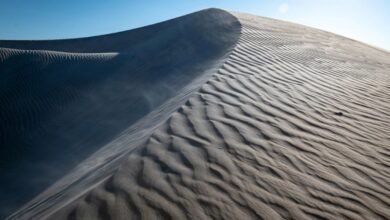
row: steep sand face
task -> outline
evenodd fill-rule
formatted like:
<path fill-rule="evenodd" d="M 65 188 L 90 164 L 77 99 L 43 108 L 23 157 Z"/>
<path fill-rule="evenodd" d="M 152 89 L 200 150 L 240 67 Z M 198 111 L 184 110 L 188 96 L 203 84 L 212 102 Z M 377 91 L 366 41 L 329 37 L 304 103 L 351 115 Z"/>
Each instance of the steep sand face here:
<path fill-rule="evenodd" d="M 289 23 L 243 14 L 235 13 L 242 25 L 241 36 L 238 44 L 219 70 L 182 106 L 151 133 L 146 143 L 137 147 L 113 175 L 97 185 L 85 186 L 89 191 L 73 201 L 69 200 L 59 206 L 51 204 L 42 197 L 40 205 L 27 206 L 14 215 L 12 219 L 222 219 L 390 219 L 390 112 L 390 54 L 333 34 Z"/>
<path fill-rule="evenodd" d="M 238 45 L 216 74 L 176 112 L 152 134 L 147 143 L 131 154 L 114 175 L 78 199 L 53 214 L 48 213 L 48 219 L 283 219 L 390 219 L 390 112 L 390 54 L 333 34 L 284 22 L 236 13 L 242 25 L 242 33 Z"/>
<path fill-rule="evenodd" d="M 0 199 L 0 218 L 5 217 L 62 177 L 78 164 L 75 170 L 50 192 L 52 199 L 63 200 L 64 195 L 63 188 L 71 188 L 86 190 L 75 182 L 81 179 L 91 182 L 99 181 L 112 171 L 126 154 L 150 136 L 150 132 L 140 132 L 149 130 L 161 123 L 161 119 L 169 115 L 187 100 L 189 95 L 207 80 L 211 70 L 220 66 L 221 62 L 233 48 L 240 34 L 240 25 L 236 18 L 227 12 L 215 9 L 210 9 L 139 29 L 107 35 L 79 39 L 44 41 L 0 41 Z M 80 166 L 79 163 L 96 151 L 107 145 L 105 154 L 101 153 Z M 118 147 L 118 140 L 114 150 L 106 150 L 125 132 L 129 139 L 118 139 L 126 143 Z M 155 111 L 154 115 L 141 123 L 135 124 L 151 111 Z M 90 170 L 101 169 L 92 175 Z M 53 201 L 45 197 L 47 203 Z M 166 102 L 174 97 L 173 101 Z"/>

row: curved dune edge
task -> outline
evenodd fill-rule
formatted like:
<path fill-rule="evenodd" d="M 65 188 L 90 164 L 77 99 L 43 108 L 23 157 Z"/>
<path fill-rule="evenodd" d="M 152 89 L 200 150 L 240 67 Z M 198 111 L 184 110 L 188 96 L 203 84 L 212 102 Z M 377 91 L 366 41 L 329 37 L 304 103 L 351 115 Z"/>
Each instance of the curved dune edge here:
<path fill-rule="evenodd" d="M 289 23 L 243 14 L 235 13 L 242 25 L 242 33 L 238 44 L 219 70 L 177 111 L 153 132 L 147 143 L 137 148 L 112 176 L 65 207 L 55 212 L 39 213 L 39 219 L 258 219 L 390 219 L 390 198 L 390 112 L 390 54 L 332 34 Z"/>
<path fill-rule="evenodd" d="M 0 174 L 0 219 L 4 218 L 25 204 L 14 216 L 21 216 L 26 212 L 42 212 L 50 207 L 57 206 L 83 192 L 112 173 L 129 152 L 145 141 L 150 135 L 153 129 L 175 111 L 214 73 L 235 46 L 240 34 L 240 23 L 230 13 L 217 9 L 208 9 L 137 29 L 111 34 L 85 38 L 61 40 L 23 41 L 0 41 Z"/>

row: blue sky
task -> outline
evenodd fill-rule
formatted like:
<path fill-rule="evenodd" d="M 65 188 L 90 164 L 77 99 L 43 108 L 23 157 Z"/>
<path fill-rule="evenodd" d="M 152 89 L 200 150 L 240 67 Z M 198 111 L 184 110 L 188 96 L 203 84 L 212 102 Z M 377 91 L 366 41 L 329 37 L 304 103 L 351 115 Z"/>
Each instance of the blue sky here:
<path fill-rule="evenodd" d="M 330 31 L 383 48 L 390 50 L 390 0 L 384 0 L 247 0 L 61 0 L 0 0 L 0 39 L 51 39 L 85 37 L 121 31 L 143 26 L 172 18 L 205 8 L 214 7 L 243 12 L 290 21 Z"/>

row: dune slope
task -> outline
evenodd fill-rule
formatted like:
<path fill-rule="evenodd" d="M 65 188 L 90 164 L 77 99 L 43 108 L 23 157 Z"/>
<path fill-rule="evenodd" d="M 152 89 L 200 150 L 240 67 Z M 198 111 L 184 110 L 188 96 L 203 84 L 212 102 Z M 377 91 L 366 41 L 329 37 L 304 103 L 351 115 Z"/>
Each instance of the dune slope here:
<path fill-rule="evenodd" d="M 390 219 L 390 148 L 390 54 L 355 41 L 329 33 L 289 23 L 243 14 L 235 13 L 242 25 L 242 33 L 238 44 L 219 70 L 164 123 L 156 129 L 146 143 L 135 150 L 112 176 L 63 208 L 45 213 L 47 219 L 367 219 Z"/>
<path fill-rule="evenodd" d="M 79 39 L 40 41 L 0 41 L 0 214 L 0 218 L 5 217 L 63 176 L 94 152 L 116 140 L 125 130 L 138 138 L 137 143 L 124 147 L 120 152 L 122 157 L 139 143 L 146 140 L 147 136 L 141 134 L 135 135 L 139 130 L 135 123 L 174 97 L 169 106 L 165 105 L 153 118 L 149 117 L 142 125 L 143 130 L 157 125 L 163 118 L 184 103 L 185 99 L 207 79 L 213 69 L 217 68 L 236 43 L 240 32 L 240 25 L 236 18 L 227 12 L 215 9 L 210 9 L 139 29 L 107 35 Z M 113 152 L 99 157 L 100 163 L 96 160 L 71 172 L 72 178 L 61 182 L 62 187 L 74 186 L 74 180 L 84 178 L 87 173 L 101 164 L 107 164 L 118 152 Z M 103 178 L 104 174 L 100 173 L 98 178 Z"/>
<path fill-rule="evenodd" d="M 334 34 L 290 23 L 238 13 L 233 13 L 241 25 L 241 35 L 234 49 L 215 73 L 197 91 L 190 94 L 183 105 L 171 113 L 154 128 L 146 131 L 148 138 L 134 149 L 114 172 L 101 181 L 85 185 L 85 191 L 65 200 L 52 200 L 50 191 L 42 194 L 36 203 L 30 203 L 13 215 L 9 219 L 338 219 L 390 219 L 390 57 L 389 53 Z M 132 143 L 121 142 L 106 149 L 113 150 L 117 147 L 133 147 Z M 125 134 L 121 138 L 135 138 Z"/>

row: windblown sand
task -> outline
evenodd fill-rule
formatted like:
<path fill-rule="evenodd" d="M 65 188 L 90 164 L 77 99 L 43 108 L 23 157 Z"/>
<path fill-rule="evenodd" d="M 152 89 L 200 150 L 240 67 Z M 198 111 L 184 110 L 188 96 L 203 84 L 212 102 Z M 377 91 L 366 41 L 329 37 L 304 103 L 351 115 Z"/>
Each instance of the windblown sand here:
<path fill-rule="evenodd" d="M 59 40 L 21 41 L 0 41 L 0 220 L 14 212 L 27 202 L 31 201 L 24 210 L 36 210 L 43 203 L 58 204 L 81 193 L 97 181 L 101 181 L 113 172 L 130 151 L 142 143 L 150 136 L 153 129 L 188 100 L 189 96 L 208 80 L 235 46 L 240 34 L 240 23 L 230 13 L 215 9 L 201 11 L 164 22 L 132 30 L 106 35 L 84 38 Z"/>
<path fill-rule="evenodd" d="M 242 25 L 240 38 L 233 51 L 214 75 L 175 112 L 153 132 L 146 142 L 131 153 L 114 174 L 78 198 L 55 210 L 43 211 L 30 217 L 44 219 L 259 219 L 390 219 L 390 54 L 386 52 L 340 36 L 295 24 L 238 13 L 234 13 Z"/>

